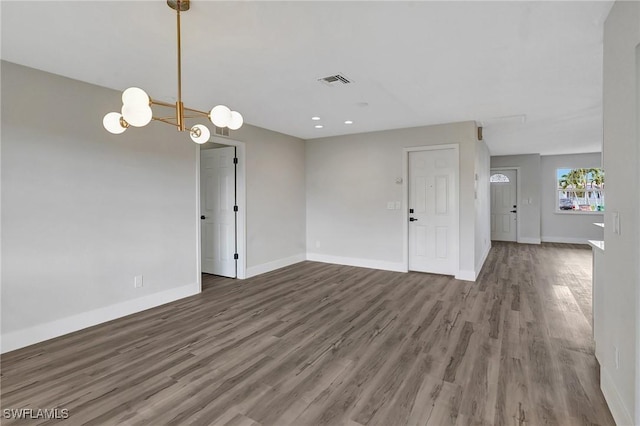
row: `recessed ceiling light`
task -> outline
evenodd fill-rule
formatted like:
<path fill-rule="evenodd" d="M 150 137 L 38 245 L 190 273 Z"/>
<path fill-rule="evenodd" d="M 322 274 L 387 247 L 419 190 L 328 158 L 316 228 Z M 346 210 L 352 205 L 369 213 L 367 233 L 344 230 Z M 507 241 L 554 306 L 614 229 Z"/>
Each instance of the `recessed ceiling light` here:
<path fill-rule="evenodd" d="M 315 125 L 315 128 L 320 129 L 324 127 L 323 125 Z"/>
<path fill-rule="evenodd" d="M 347 120 L 343 123 L 348 125 L 353 124 L 353 121 L 351 120 Z"/>
<path fill-rule="evenodd" d="M 320 117 L 316 116 L 315 116 L 311 118 L 312 120 L 316 121 L 320 120 Z"/>

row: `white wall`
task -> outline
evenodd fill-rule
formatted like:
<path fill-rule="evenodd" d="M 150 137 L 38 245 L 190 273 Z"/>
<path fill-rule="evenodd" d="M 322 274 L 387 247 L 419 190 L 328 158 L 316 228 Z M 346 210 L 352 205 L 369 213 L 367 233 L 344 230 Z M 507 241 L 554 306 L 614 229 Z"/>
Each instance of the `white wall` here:
<path fill-rule="evenodd" d="M 474 122 L 450 124 L 376 132 L 310 140 L 306 142 L 307 241 L 307 250 L 311 259 L 333 259 L 333 261 L 396 270 L 406 269 L 403 259 L 403 209 L 387 210 L 387 202 L 403 200 L 403 185 L 395 182 L 402 177 L 403 148 L 406 147 L 460 143 L 460 269 L 468 275 L 475 274 L 475 237 L 474 183 L 476 127 Z"/>
<path fill-rule="evenodd" d="M 199 292 L 196 264 L 197 217 L 196 206 L 196 147 L 188 137 L 154 123 L 144 130 L 131 129 L 119 136 L 109 134 L 102 126 L 102 116 L 121 104 L 120 93 L 2 61 L 2 315 L 2 351 L 8 350 L 152 306 Z M 133 284 L 135 275 L 143 275 L 143 287 L 136 289 Z"/>
<path fill-rule="evenodd" d="M 143 129 L 130 129 L 121 135 L 111 135 L 102 128 L 102 116 L 122 104 L 118 92 L 2 61 L 2 269 L 2 352 L 102 322 L 199 292 L 199 278 L 197 274 L 197 195 L 196 156 L 198 148 L 185 133 L 178 133 L 162 123 L 152 123 Z M 303 260 L 306 256 L 304 142 L 296 138 L 246 124 L 231 137 L 246 143 L 247 195 L 247 272 L 250 276 Z M 133 287 L 133 276 L 144 275 L 144 286 L 138 290 Z"/>
<path fill-rule="evenodd" d="M 541 240 L 540 225 L 541 221 L 540 217 L 541 213 L 541 187 L 540 183 L 541 169 L 541 162 L 539 154 L 527 154 L 523 155 L 495 156 L 491 157 L 491 168 L 496 168 L 519 167 L 518 182 L 520 192 L 518 196 L 519 203 L 518 208 L 518 242 L 527 243 L 539 244 Z"/>
<path fill-rule="evenodd" d="M 476 190 L 475 209 L 475 273 L 479 273 L 491 247 L 491 228 L 490 205 L 490 155 L 489 150 L 485 142 L 481 141 L 476 143 L 476 156 L 475 161 L 476 177 L 475 186 Z"/>
<path fill-rule="evenodd" d="M 601 153 L 580 154 L 545 156 L 541 156 L 541 227 L 542 241 L 554 242 L 581 243 L 586 244 L 588 240 L 603 240 L 603 229 L 593 225 L 594 222 L 603 222 L 603 214 L 595 214 L 569 213 L 565 214 L 556 212 L 557 184 L 555 171 L 559 168 L 579 168 L 602 167 Z"/>
<path fill-rule="evenodd" d="M 605 23 L 604 42 L 604 132 L 603 156 L 606 179 L 605 241 L 604 264 L 606 277 L 603 308 L 606 315 L 603 319 L 607 333 L 604 340 L 596 342 L 596 346 L 603 348 L 604 355 L 600 361 L 603 392 L 618 424 L 640 424 L 640 268 L 640 223 L 638 195 L 640 191 L 640 178 L 638 172 L 640 167 L 639 132 L 640 111 L 637 101 L 638 70 L 636 57 L 640 40 L 640 2 L 616 1 Z M 614 213 L 620 214 L 620 234 L 614 233 L 612 224 Z M 619 369 L 615 366 L 614 347 L 619 349 Z"/>
<path fill-rule="evenodd" d="M 251 276 L 304 260 L 306 256 L 306 205 L 305 182 L 305 144 L 301 139 L 246 124 L 240 129 L 231 133 L 230 138 L 246 143 L 247 229 L 247 276 Z"/>

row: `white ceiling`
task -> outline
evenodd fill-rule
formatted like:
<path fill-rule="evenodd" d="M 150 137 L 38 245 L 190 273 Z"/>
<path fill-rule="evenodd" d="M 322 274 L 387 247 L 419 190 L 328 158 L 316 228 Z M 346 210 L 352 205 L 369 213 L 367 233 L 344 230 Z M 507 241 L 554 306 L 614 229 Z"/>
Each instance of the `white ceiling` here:
<path fill-rule="evenodd" d="M 600 151 L 602 139 L 602 51 L 603 23 L 613 3 L 604 1 L 542 2 L 399 2 L 356 1 L 352 2 L 282 2 L 260 1 L 225 2 L 192 0 L 191 10 L 182 15 L 183 63 L 183 100 L 188 107 L 207 110 L 220 102 L 242 112 L 247 122 L 304 139 L 476 119 L 485 125 L 485 138 L 493 155 L 524 153 L 552 154 Z M 133 86 L 143 87 L 153 98 L 173 102 L 176 96 L 175 13 L 162 1 L 79 1 L 63 2 L 1 1 L 2 59 L 118 90 Z M 341 72 L 354 82 L 349 85 L 328 88 L 316 79 Z M 315 129 L 311 116 L 320 116 L 324 129 Z M 344 120 L 354 120 L 354 125 L 346 126 Z"/>

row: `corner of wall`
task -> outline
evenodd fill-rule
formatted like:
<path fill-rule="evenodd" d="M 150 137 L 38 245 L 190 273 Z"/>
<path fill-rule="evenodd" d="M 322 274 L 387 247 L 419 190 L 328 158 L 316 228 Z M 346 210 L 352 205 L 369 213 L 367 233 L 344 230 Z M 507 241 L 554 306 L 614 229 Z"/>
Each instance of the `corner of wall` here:
<path fill-rule="evenodd" d="M 250 278 L 258 275 L 266 273 L 285 267 L 307 260 L 307 253 L 299 253 L 299 254 L 285 258 L 279 259 L 254 266 L 247 268 L 246 274 L 246 278 Z"/>

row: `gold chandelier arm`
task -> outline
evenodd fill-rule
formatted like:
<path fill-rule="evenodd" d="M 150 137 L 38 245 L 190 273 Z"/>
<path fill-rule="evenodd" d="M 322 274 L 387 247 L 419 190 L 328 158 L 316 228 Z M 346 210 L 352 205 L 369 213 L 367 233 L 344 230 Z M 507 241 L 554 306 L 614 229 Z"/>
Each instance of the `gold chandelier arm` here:
<path fill-rule="evenodd" d="M 150 99 L 150 103 L 153 105 L 158 105 L 160 106 L 174 108 L 175 110 L 175 104 L 172 104 L 156 100 L 152 99 Z"/>
<path fill-rule="evenodd" d="M 196 113 L 199 115 L 204 116 L 209 116 L 209 113 L 204 111 L 199 110 L 186 107 L 182 108 L 186 111 L 188 111 Z"/>
<path fill-rule="evenodd" d="M 163 122 L 167 124 L 169 124 L 175 127 L 179 128 L 180 126 L 171 120 L 175 118 L 173 117 L 152 117 L 152 120 L 157 121 Z"/>

